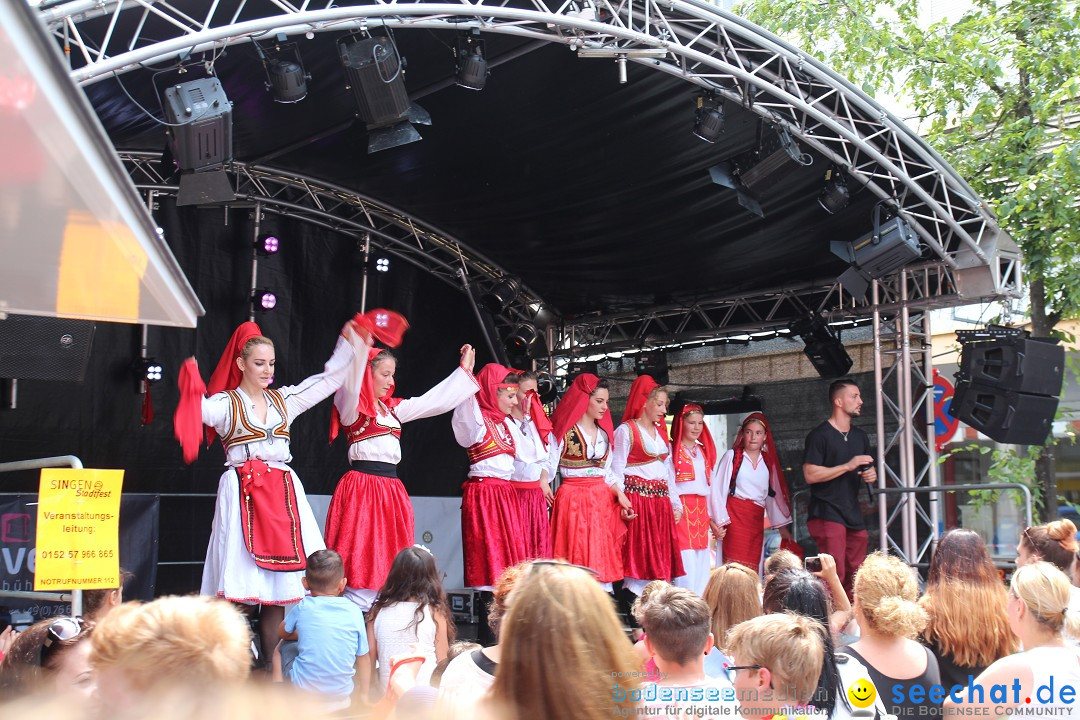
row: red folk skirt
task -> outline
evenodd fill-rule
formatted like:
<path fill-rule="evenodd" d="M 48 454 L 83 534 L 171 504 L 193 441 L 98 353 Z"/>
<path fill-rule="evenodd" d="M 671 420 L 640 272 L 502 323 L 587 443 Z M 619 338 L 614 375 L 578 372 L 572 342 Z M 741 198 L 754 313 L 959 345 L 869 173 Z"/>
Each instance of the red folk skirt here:
<path fill-rule="evenodd" d="M 627 539 L 623 552 L 625 577 L 643 580 L 670 580 L 685 574 L 681 558 L 679 543 L 675 527 L 673 510 L 667 492 L 667 483 L 662 480 L 647 480 L 633 476 L 626 476 L 624 492 L 637 516 L 629 525 Z"/>
<path fill-rule="evenodd" d="M 614 582 L 624 578 L 622 551 L 626 528 L 620 516 L 618 503 L 603 479 L 595 477 L 564 477 L 555 495 L 551 521 L 552 529 L 552 553 L 553 557 L 596 570 L 599 582 Z"/>
<path fill-rule="evenodd" d="M 729 496 L 726 506 L 730 521 L 722 545 L 724 563 L 735 562 L 750 568 L 757 572 L 760 566 L 764 539 L 764 507 L 750 500 Z"/>
<path fill-rule="evenodd" d="M 683 509 L 680 521 L 676 526 L 680 550 L 699 550 L 708 548 L 710 527 L 706 499 L 704 495 L 681 495 Z"/>
<path fill-rule="evenodd" d="M 525 547 L 525 559 L 552 558 L 551 530 L 547 502 L 538 481 L 533 482 L 512 482 L 519 502 L 522 519 L 522 534 Z"/>
<path fill-rule="evenodd" d="M 414 543 L 414 517 L 412 505 L 401 481 L 397 478 L 379 476 L 350 470 L 340 479 L 329 505 L 325 529 L 326 546 L 342 555 L 348 586 L 353 588 L 379 590 L 385 582 L 394 558 L 400 550 Z"/>
<path fill-rule="evenodd" d="M 504 570 L 526 559 L 526 546 L 522 532 L 523 523 L 517 492 L 510 481 L 496 478 L 470 478 L 463 484 L 462 512 L 461 516 L 464 559 L 464 580 L 466 587 L 493 587 Z"/>

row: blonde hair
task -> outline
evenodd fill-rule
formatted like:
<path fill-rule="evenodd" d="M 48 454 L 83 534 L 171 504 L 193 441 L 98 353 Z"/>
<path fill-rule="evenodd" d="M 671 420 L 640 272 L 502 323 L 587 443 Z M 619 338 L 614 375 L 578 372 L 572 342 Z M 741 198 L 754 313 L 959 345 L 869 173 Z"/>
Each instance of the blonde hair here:
<path fill-rule="evenodd" d="M 779 549 L 767 558 L 764 563 L 764 572 L 765 584 L 767 584 L 770 578 L 774 576 L 782 570 L 793 569 L 802 569 L 803 565 L 797 556 L 792 552 L 785 549 Z"/>
<path fill-rule="evenodd" d="M 664 385 L 658 385 L 648 393 L 646 400 L 650 400 L 657 396 L 660 392 L 670 396 L 667 387 Z"/>
<path fill-rule="evenodd" d="M 113 610 L 96 626 L 90 656 L 91 666 L 97 671 L 112 669 L 120 671 L 131 688 L 140 692 L 165 684 L 190 684 L 202 688 L 207 684 L 241 682 L 249 676 L 251 661 L 250 647 L 251 639 L 247 621 L 228 601 L 200 596 L 167 596 L 146 604 L 129 602 Z"/>
<path fill-rule="evenodd" d="M 640 683 L 641 667 L 615 613 L 612 600 L 586 572 L 571 565 L 545 562 L 536 564 L 518 580 L 504 621 L 500 640 L 501 656 L 490 698 L 501 718 L 512 720 L 520 718 L 555 718 L 572 717 L 587 720 L 609 720 L 614 711 L 632 713 L 635 703 L 627 699 Z"/>
<path fill-rule="evenodd" d="M 757 617 L 738 624 L 730 630 L 726 642 L 730 654 L 741 664 L 760 665 L 770 670 L 773 679 L 772 686 L 781 702 L 785 700 L 804 704 L 810 701 L 816 689 L 824 660 L 824 629 L 819 622 L 808 617 L 788 612 Z"/>
<path fill-rule="evenodd" d="M 1071 585 L 1066 575 L 1053 564 L 1043 561 L 1037 561 L 1019 569 L 1012 575 L 1009 592 L 1024 602 L 1028 609 L 1039 623 L 1055 634 L 1064 633 L 1067 637 L 1076 638 L 1080 637 L 1080 614 L 1068 610 L 1071 597 Z"/>
<path fill-rule="evenodd" d="M 247 360 L 256 345 L 267 345 L 274 349 L 274 345 L 273 341 L 262 335 L 249 338 L 244 344 L 241 351 L 241 357 L 245 360 Z"/>
<path fill-rule="evenodd" d="M 729 628 L 750 619 L 762 615 L 761 593 L 762 589 L 757 573 L 738 563 L 728 563 L 712 571 L 704 592 L 703 597 L 710 609 L 711 621 L 711 630 L 716 648 L 726 652 L 723 643 Z"/>
<path fill-rule="evenodd" d="M 640 626 L 642 623 L 642 615 L 646 604 L 659 594 L 661 590 L 672 586 L 665 580 L 653 580 L 646 584 L 641 593 L 633 602 L 630 609 L 630 614 Z"/>
<path fill-rule="evenodd" d="M 918 605 L 918 583 L 913 569 L 900 560 L 881 551 L 870 554 L 857 571 L 854 582 L 854 594 L 867 624 L 878 633 L 890 637 L 903 637 L 913 639 L 924 629 L 929 621 L 926 611 Z"/>

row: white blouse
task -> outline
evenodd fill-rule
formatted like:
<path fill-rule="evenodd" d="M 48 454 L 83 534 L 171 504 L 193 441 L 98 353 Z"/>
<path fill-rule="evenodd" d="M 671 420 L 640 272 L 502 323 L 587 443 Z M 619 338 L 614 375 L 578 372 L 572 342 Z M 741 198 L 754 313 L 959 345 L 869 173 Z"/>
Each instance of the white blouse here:
<path fill-rule="evenodd" d="M 612 462 L 612 455 L 608 452 L 609 446 L 607 434 L 602 428 L 597 427 L 595 439 L 590 440 L 578 423 L 576 427 L 579 435 L 585 443 L 585 456 L 589 459 L 598 459 L 607 454 L 607 459 L 602 467 L 569 468 L 560 464 L 560 460 L 565 449 L 565 438 L 559 438 L 557 443 L 553 442 L 549 444 L 550 455 L 549 466 L 558 468 L 559 473 L 562 478 L 575 477 L 599 477 L 604 479 L 606 486 L 619 486 L 620 479 L 611 472 Z"/>
<path fill-rule="evenodd" d="M 266 439 L 244 444 L 238 444 L 226 449 L 226 466 L 240 466 L 251 458 L 259 459 L 281 469 L 288 469 L 284 465 L 292 460 L 289 440 L 271 435 L 271 430 L 284 422 L 288 428 L 298 416 L 332 394 L 342 384 L 357 351 L 345 337 L 339 337 L 334 351 L 321 373 L 311 376 L 297 385 L 277 388 L 285 402 L 286 418 L 282 418 L 276 407 L 266 395 L 267 414 L 264 420 L 255 416 L 254 403 L 241 389 L 235 388 L 243 401 L 242 410 L 248 425 L 265 430 Z M 232 404 L 227 393 L 218 393 L 209 398 L 203 398 L 201 407 L 203 423 L 213 427 L 222 438 L 228 433 L 232 422 Z M 358 339 L 357 349 L 366 353 L 366 346 Z"/>
<path fill-rule="evenodd" d="M 615 429 L 611 471 L 618 479 L 620 489 L 625 491 L 625 475 L 630 474 L 646 480 L 660 480 L 668 484 L 669 500 L 676 511 L 681 512 L 681 504 L 675 484 L 673 466 L 666 460 L 655 459 L 643 465 L 634 466 L 628 469 L 626 465 L 632 442 L 632 431 L 627 423 L 622 423 Z M 669 447 L 660 433 L 656 431 L 654 436 L 650 436 L 649 431 L 639 428 L 639 434 L 647 452 L 654 455 L 670 452 Z"/>
<path fill-rule="evenodd" d="M 477 400 L 474 395 L 455 408 L 452 419 L 452 425 L 457 443 L 463 447 L 468 448 L 484 440 L 488 432 Z M 510 480 L 514 470 L 514 456 L 502 453 L 470 465 L 468 477 L 487 477 Z M 495 430 L 503 440 L 509 440 L 513 442 L 515 450 L 526 442 L 514 423 L 509 419 L 495 423 Z"/>
<path fill-rule="evenodd" d="M 516 447 L 512 480 L 522 482 L 534 482 L 540 480 L 545 471 L 549 480 L 553 474 L 550 465 L 550 454 L 548 449 L 553 441 L 553 436 L 549 433 L 548 444 L 545 445 L 535 424 L 528 414 L 519 420 L 511 416 L 507 418 L 507 423 L 516 426 L 522 438 L 521 444 Z"/>
<path fill-rule="evenodd" d="M 776 502 L 769 498 L 768 494 L 770 487 L 770 470 L 763 456 L 759 456 L 756 466 L 745 454 L 737 475 L 735 497 L 751 501 L 765 508 L 770 527 L 777 527 L 791 523 L 791 516 L 783 512 Z M 731 480 L 734 454 L 733 450 L 728 450 L 721 459 L 714 475 L 711 487 L 711 509 L 715 509 L 715 516 L 710 513 L 719 525 L 731 523 L 726 507 Z"/>
<path fill-rule="evenodd" d="M 472 373 L 460 366 L 448 377 L 419 397 L 404 399 L 394 408 L 393 414 L 385 411 L 381 403 L 377 404 L 379 415 L 374 421 L 386 429 L 400 429 L 402 424 L 448 412 L 476 393 L 479 387 Z M 397 464 L 401 459 L 401 446 L 399 438 L 391 432 L 349 444 L 349 461 L 373 461 Z M 367 362 L 356 362 L 341 388 L 335 394 L 334 403 L 343 426 L 353 425 L 358 419 L 358 400 Z"/>

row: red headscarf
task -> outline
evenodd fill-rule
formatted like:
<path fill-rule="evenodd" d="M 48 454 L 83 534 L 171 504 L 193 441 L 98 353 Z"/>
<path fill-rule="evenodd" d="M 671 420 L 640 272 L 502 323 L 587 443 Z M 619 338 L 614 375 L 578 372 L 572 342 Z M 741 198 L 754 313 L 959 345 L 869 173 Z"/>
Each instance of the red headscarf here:
<path fill-rule="evenodd" d="M 699 404 L 687 403 L 680 411 L 673 421 L 671 429 L 671 436 L 676 474 L 692 474 L 692 468 L 685 468 L 681 466 L 685 462 L 678 450 L 682 442 L 684 416 L 694 412 L 704 415 L 703 409 Z M 703 428 L 697 442 L 702 448 L 704 456 L 707 477 L 711 475 L 716 466 L 717 454 L 715 444 L 707 425 L 703 424 Z"/>
<path fill-rule="evenodd" d="M 526 393 L 525 399 L 522 402 L 523 409 L 527 412 L 535 426 L 546 448 L 548 444 L 549 436 L 552 432 L 552 424 L 545 411 L 537 392 L 535 390 L 531 390 Z"/>
<path fill-rule="evenodd" d="M 391 384 L 384 398 L 376 398 L 375 394 L 373 373 L 371 365 L 374 360 L 383 350 L 378 347 L 373 347 L 368 350 L 368 355 L 358 401 L 358 412 L 359 418 L 368 417 L 375 417 L 377 413 L 377 406 L 376 401 L 380 400 L 386 408 L 392 408 L 401 402 L 400 398 L 393 397 L 395 385 Z M 333 442 L 339 433 L 341 422 L 337 407 L 332 405 L 329 435 L 329 441 Z"/>
<path fill-rule="evenodd" d="M 238 387 L 243 374 L 235 360 L 241 356 L 245 344 L 252 338 L 262 335 L 261 329 L 255 322 L 249 321 L 243 323 L 237 327 L 225 348 L 207 386 L 206 393 L 209 396 Z M 216 436 L 216 430 L 210 426 L 205 426 L 205 435 L 207 445 L 211 444 Z"/>
<path fill-rule="evenodd" d="M 555 409 L 551 417 L 552 431 L 558 443 L 572 427 L 585 415 L 591 395 L 597 388 L 599 380 L 594 374 L 582 373 L 575 378 Z M 610 443 L 614 432 L 610 410 L 599 419 L 598 424 L 607 434 Z"/>
<path fill-rule="evenodd" d="M 788 487 L 780 465 L 779 459 L 769 424 L 762 412 L 754 412 L 744 418 L 732 447 L 736 458 L 740 458 L 744 451 L 744 430 L 749 423 L 756 422 L 762 424 L 765 429 L 765 439 L 761 449 L 761 453 L 770 472 L 771 479 L 775 478 L 782 491 L 786 503 L 790 508 L 790 503 Z"/>
<path fill-rule="evenodd" d="M 499 388 L 517 387 L 517 381 L 504 382 L 505 377 L 514 373 L 508 368 L 497 363 L 489 363 L 483 367 L 476 377 L 480 388 L 475 397 L 484 416 L 496 422 L 503 422 L 507 415 L 498 408 L 498 392 Z"/>
<path fill-rule="evenodd" d="M 408 322 L 400 313 L 380 308 L 362 314 L 358 313 L 351 321 L 357 331 L 366 331 L 371 335 L 393 348 L 400 345 L 405 331 L 410 327 Z M 388 409 L 400 404 L 400 399 L 393 397 L 395 387 L 392 383 L 383 399 L 375 397 L 374 382 L 371 363 L 383 349 L 372 346 L 369 350 L 358 400 L 358 413 L 360 417 L 375 417 L 377 413 L 377 401 L 381 400 Z M 331 443 L 339 433 L 340 419 L 336 407 L 332 407 L 329 439 Z"/>
<path fill-rule="evenodd" d="M 641 414 L 650 393 L 660 386 L 650 375 L 641 375 L 636 378 L 631 388 L 626 407 L 621 422 L 625 423 L 636 420 Z M 662 416 L 655 426 L 663 437 L 667 435 L 667 429 Z"/>

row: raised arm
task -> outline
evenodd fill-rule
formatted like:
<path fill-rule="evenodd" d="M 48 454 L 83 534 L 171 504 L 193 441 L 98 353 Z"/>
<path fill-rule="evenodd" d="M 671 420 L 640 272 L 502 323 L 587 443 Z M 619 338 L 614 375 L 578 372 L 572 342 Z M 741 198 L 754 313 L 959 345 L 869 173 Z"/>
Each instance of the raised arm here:
<path fill-rule="evenodd" d="M 446 378 L 421 396 L 402 400 L 395 409 L 395 413 L 401 423 L 434 416 L 450 411 L 469 399 L 480 389 L 472 371 L 462 366 L 458 368 Z"/>
<path fill-rule="evenodd" d="M 357 348 L 353 361 L 347 369 L 341 387 L 335 391 L 334 402 L 342 426 L 347 427 L 353 425 L 359 418 L 358 404 L 361 390 L 365 376 L 367 372 L 370 344 L 363 348 Z"/>
<path fill-rule="evenodd" d="M 479 406 L 474 396 L 471 396 L 455 408 L 452 417 L 452 427 L 457 443 L 463 447 L 468 448 L 484 439 L 486 432 Z"/>
<path fill-rule="evenodd" d="M 280 391 L 285 400 L 290 422 L 296 417 L 331 395 L 342 385 L 358 352 L 366 353 L 369 346 L 356 332 L 350 323 L 343 328 L 332 355 L 325 365 L 323 371 L 308 378 L 298 385 L 282 387 Z"/>

